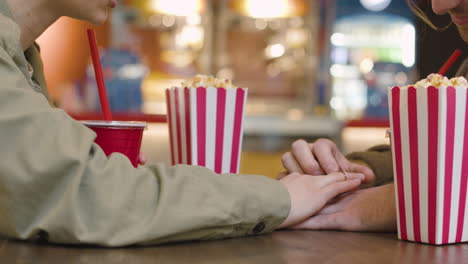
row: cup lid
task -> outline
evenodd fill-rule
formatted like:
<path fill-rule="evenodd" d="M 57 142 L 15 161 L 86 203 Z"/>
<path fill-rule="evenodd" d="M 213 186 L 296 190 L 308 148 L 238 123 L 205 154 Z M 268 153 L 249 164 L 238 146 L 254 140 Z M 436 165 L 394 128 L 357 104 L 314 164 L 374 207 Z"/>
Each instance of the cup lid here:
<path fill-rule="evenodd" d="M 131 127 L 144 128 L 148 127 L 146 122 L 134 121 L 113 121 L 93 120 L 83 120 L 85 121 L 81 121 L 81 123 L 87 126 L 106 126 L 125 127 Z"/>

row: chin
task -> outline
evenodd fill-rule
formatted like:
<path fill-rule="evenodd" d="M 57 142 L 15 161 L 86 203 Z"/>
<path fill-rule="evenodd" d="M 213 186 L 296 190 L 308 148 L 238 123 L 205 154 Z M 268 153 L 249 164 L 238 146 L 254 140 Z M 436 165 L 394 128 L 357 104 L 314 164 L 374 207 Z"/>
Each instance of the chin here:
<path fill-rule="evenodd" d="M 94 14 L 94 16 L 88 17 L 83 20 L 85 20 L 93 24 L 95 24 L 97 25 L 105 23 L 108 17 L 108 14 L 106 10 L 105 12 L 101 12 L 97 14 Z"/>

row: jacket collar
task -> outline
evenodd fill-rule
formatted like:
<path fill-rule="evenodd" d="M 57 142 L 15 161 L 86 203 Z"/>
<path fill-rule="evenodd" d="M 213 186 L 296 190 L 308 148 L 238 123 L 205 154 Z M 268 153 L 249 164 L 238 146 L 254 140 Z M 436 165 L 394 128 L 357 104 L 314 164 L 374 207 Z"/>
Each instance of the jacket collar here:
<path fill-rule="evenodd" d="M 12 15 L 9 7 L 7 3 L 6 4 L 6 0 L 0 0 L 0 13 L 10 18 L 12 18 Z"/>
<path fill-rule="evenodd" d="M 49 99 L 46 83 L 43 70 L 43 65 L 40 56 L 39 46 L 35 43 L 30 47 L 24 51 L 24 55 L 20 55 L 23 57 L 24 63 L 29 63 L 34 70 L 32 80 L 36 83 L 42 88 L 41 91 L 45 97 Z M 0 0 L 0 14 L 9 18 L 14 22 L 14 20 L 9 7 L 6 0 Z M 15 47 L 17 48 L 21 50 L 21 47 Z M 26 65 L 22 65 L 22 67 L 26 67 Z M 19 46 L 19 43 L 15 44 Z M 25 71 L 25 69 L 21 69 Z"/>

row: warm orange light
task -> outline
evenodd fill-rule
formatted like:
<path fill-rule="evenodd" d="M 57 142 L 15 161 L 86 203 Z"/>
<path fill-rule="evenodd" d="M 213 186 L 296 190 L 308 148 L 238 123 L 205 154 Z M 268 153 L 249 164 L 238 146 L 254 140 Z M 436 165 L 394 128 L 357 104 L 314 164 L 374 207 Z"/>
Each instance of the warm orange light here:
<path fill-rule="evenodd" d="M 150 0 L 150 7 L 153 11 L 164 14 L 180 16 L 187 16 L 195 14 L 202 12 L 204 5 L 204 1 L 200 0 Z"/>
<path fill-rule="evenodd" d="M 61 92 L 61 88 L 77 81 L 82 80 L 87 66 L 89 62 L 89 47 L 87 46 L 86 31 L 91 25 L 85 22 L 65 17 L 63 17 L 45 31 L 37 41 L 41 48 L 41 54 L 44 64 L 44 71 L 50 94 L 55 99 L 59 99 Z M 108 24 L 96 28 L 100 45 L 105 47 L 108 43 L 107 34 L 108 36 Z"/>
<path fill-rule="evenodd" d="M 298 16 L 305 16 L 308 8 L 307 2 L 303 0 L 231 0 L 231 8 L 236 11 L 243 15 L 256 18 L 262 18 L 266 19 L 273 18 L 280 18 Z"/>

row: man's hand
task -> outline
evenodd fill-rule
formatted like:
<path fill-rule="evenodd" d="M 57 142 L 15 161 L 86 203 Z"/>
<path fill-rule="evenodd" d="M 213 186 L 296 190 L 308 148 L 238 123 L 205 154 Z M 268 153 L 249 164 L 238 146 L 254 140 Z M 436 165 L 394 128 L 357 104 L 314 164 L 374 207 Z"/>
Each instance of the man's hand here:
<path fill-rule="evenodd" d="M 316 215 L 297 225 L 290 227 L 292 229 L 325 229 L 349 231 L 396 231 L 397 227 L 397 223 L 395 207 L 394 185 L 392 184 L 361 190 L 352 193 L 346 194 L 332 201 L 328 204 Z"/>
<path fill-rule="evenodd" d="M 375 178 L 373 171 L 362 163 L 352 162 L 345 158 L 343 154 L 340 152 L 335 143 L 327 139 L 320 139 L 312 143 L 308 143 L 304 140 L 301 139 L 293 142 L 291 151 L 284 154 L 282 158 L 283 165 L 287 172 L 280 173 L 279 178 L 281 178 L 290 173 L 295 172 L 302 174 L 317 175 L 321 175 L 328 174 L 340 171 L 340 164 L 346 172 L 360 173 L 365 175 L 365 179 L 364 183 L 368 184 L 373 182 Z"/>
<path fill-rule="evenodd" d="M 284 184 L 289 193 L 291 202 L 291 208 L 287 219 L 279 226 L 276 228 L 284 228 L 301 223 L 308 219 L 319 211 L 332 199 L 342 194 L 356 189 L 364 179 L 364 174 L 348 173 L 346 176 L 341 173 L 333 173 L 329 175 L 310 177 L 312 176 L 296 173 L 292 173 L 279 181 Z"/>

